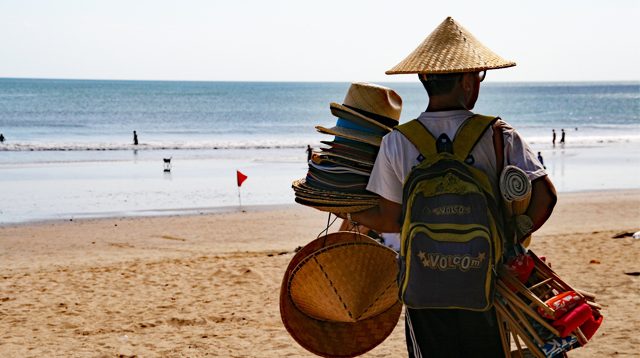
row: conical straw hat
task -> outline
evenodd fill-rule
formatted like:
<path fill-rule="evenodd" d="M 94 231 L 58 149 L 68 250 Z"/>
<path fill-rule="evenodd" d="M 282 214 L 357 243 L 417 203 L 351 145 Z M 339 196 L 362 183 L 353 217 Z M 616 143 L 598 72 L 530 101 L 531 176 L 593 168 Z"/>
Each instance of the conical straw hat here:
<path fill-rule="evenodd" d="M 298 343 L 311 352 L 326 357 L 352 357 L 365 353 L 379 344 L 395 329 L 403 307 L 398 298 L 396 253 L 364 235 L 353 232 L 337 232 L 314 240 L 299 251 L 292 259 L 285 272 L 280 293 L 280 311 L 282 320 L 287 330 Z"/>
<path fill-rule="evenodd" d="M 505 60 L 486 47 L 469 32 L 449 16 L 408 56 L 398 64 L 386 72 L 386 74 L 408 74 L 417 73 L 421 74 L 438 73 L 449 73 L 472 72 L 516 66 L 515 62 Z"/>

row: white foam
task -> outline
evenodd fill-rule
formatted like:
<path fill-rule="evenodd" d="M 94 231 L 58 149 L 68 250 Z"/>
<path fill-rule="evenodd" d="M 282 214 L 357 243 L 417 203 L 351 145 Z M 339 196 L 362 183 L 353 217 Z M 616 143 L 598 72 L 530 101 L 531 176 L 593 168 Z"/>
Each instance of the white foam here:
<path fill-rule="evenodd" d="M 127 143 L 109 142 L 97 142 L 93 143 L 87 142 L 17 142 L 5 143 L 0 146 L 0 151 L 106 151 L 129 150 L 206 150 L 229 149 L 274 149 L 303 148 L 307 145 L 313 143 L 313 139 L 272 139 L 250 140 L 204 141 L 193 141 L 189 142 L 173 141 L 151 141 L 142 143 L 135 145 Z"/>

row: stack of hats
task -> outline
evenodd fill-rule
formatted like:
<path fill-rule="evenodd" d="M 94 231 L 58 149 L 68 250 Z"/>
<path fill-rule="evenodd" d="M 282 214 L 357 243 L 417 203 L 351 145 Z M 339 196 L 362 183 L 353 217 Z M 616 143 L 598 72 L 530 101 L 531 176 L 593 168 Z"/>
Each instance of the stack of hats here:
<path fill-rule="evenodd" d="M 335 126 L 330 128 L 315 126 L 319 132 L 335 136 L 332 141 L 321 141 L 326 146 L 319 152 L 314 154 L 309 162 L 309 169 L 306 178 L 294 181 L 292 186 L 295 192 L 297 202 L 323 211 L 338 212 L 354 212 L 377 206 L 378 196 L 365 190 L 379 149 L 382 137 L 398 124 L 402 107 L 402 101 L 399 95 L 390 88 L 368 83 L 352 83 L 342 104 L 330 103 L 330 111 L 338 120 Z"/>

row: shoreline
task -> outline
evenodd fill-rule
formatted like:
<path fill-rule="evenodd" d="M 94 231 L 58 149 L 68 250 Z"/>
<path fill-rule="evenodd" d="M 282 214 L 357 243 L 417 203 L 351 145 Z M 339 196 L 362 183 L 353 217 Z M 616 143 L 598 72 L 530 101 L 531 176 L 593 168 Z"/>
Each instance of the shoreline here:
<path fill-rule="evenodd" d="M 73 222 L 132 219 L 153 218 L 190 217 L 198 217 L 210 215 L 249 212 L 260 212 L 286 209 L 301 205 L 293 203 L 291 204 L 262 204 L 237 206 L 204 207 L 192 208 L 156 209 L 133 211 L 124 211 L 101 213 L 75 214 L 68 218 L 59 218 L 37 219 L 16 222 L 0 223 L 0 229 L 10 227 L 29 226 L 33 225 L 63 223 L 64 222 Z"/>
<path fill-rule="evenodd" d="M 69 222 L 79 222 L 108 220 L 139 219 L 143 218 L 156 219 L 178 217 L 200 217 L 210 215 L 249 212 L 260 212 L 276 210 L 292 210 L 298 208 L 309 208 L 297 203 L 283 203 L 279 204 L 266 204 L 244 205 L 241 208 L 236 205 L 232 205 L 209 207 L 179 208 L 170 208 L 148 209 L 136 211 L 122 211 L 101 213 L 71 214 L 69 218 L 59 218 L 37 219 L 15 222 L 0 223 L 0 229 L 4 228 L 51 224 Z M 558 192 L 559 198 L 567 196 L 586 194 L 626 194 L 635 195 L 640 194 L 640 188 L 622 189 L 592 189 Z"/>

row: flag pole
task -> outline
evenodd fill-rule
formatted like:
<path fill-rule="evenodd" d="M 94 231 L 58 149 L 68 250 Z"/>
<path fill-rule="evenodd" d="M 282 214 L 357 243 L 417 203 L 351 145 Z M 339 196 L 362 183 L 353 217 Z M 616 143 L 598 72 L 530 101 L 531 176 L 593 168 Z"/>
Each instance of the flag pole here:
<path fill-rule="evenodd" d="M 238 190 L 238 195 L 240 211 L 241 209 L 242 211 L 241 194 L 241 190 L 240 188 L 242 184 L 247 178 L 247 176 L 242 173 L 238 170 L 236 170 L 236 175 Z"/>

